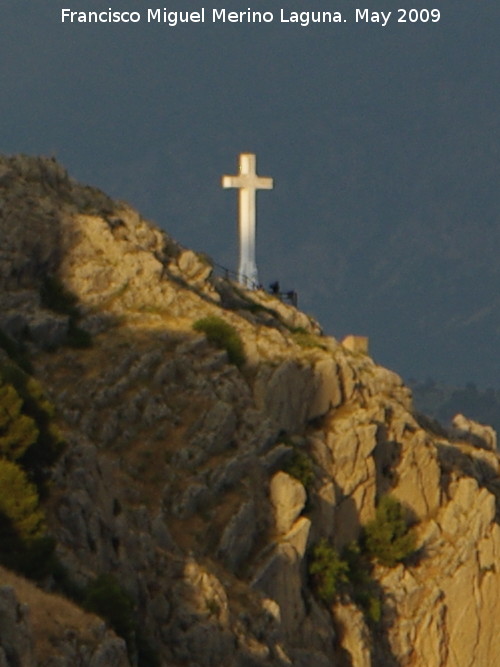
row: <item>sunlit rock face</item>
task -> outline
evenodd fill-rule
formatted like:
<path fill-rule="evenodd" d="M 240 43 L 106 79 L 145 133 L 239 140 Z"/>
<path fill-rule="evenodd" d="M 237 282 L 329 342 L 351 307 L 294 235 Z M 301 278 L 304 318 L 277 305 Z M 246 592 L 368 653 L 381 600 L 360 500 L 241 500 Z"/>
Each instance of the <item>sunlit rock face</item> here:
<path fill-rule="evenodd" d="M 131 598 L 147 644 L 161 665 L 308 667 L 342 665 L 463 667 L 497 664 L 500 641 L 494 622 L 500 611 L 499 462 L 493 432 L 462 417 L 448 430 L 414 413 L 410 393 L 397 374 L 377 365 L 362 348 L 351 350 L 326 337 L 314 320 L 262 291 L 248 290 L 213 275 L 209 260 L 178 245 L 132 209 L 74 181 L 52 160 L 18 157 L 0 159 L 0 329 L 25 344 L 35 375 L 53 404 L 67 446 L 50 470 L 49 494 L 43 502 L 58 557 L 76 586 L 83 587 L 100 574 L 113 574 Z M 364 526 L 374 518 L 379 499 L 388 493 L 400 502 L 416 536 L 416 554 L 390 568 L 374 561 L 368 576 L 378 605 L 370 618 L 353 581 L 342 584 L 332 600 L 321 599 L 311 568 L 312 549 L 324 540 L 341 555 L 345 547 L 359 542 Z M 5 654 L 5 633 L 21 638 L 12 649 L 17 660 L 38 665 L 45 645 L 37 635 L 19 585 L 1 580 L 0 644 Z M 77 325 L 91 336 L 91 347 L 80 349 L 67 344 L 72 315 L 54 311 L 41 294 L 50 274 L 76 296 Z M 83 655 L 106 657 L 87 664 L 132 665 L 136 657 L 100 620 Z M 194 322 L 206 317 L 223 319 L 241 339 L 246 361 L 238 366 L 229 362 L 228 348 L 193 329 Z M 69 627 L 58 627 L 50 663 L 69 667 L 77 663 L 67 644 Z"/>

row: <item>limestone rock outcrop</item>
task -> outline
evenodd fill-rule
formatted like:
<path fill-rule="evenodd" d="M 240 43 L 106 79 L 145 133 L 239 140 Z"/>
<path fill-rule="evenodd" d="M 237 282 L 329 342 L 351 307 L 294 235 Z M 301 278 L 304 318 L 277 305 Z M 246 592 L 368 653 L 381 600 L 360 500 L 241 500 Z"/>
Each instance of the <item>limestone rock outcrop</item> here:
<path fill-rule="evenodd" d="M 303 509 L 306 501 L 306 492 L 302 484 L 296 479 L 285 473 L 280 471 L 275 474 L 270 482 L 270 498 L 274 509 L 276 529 L 277 533 L 282 535 L 288 532 Z"/>
<path fill-rule="evenodd" d="M 396 373 L 378 366 L 363 350 L 350 349 L 323 335 L 315 320 L 262 291 L 250 292 L 215 274 L 209 259 L 180 246 L 128 206 L 71 180 L 55 161 L 40 158 L 0 158 L 0 342 L 7 349 L 0 359 L 16 365 L 15 342 L 30 356 L 32 372 L 55 407 L 66 448 L 45 473 L 50 482 L 44 508 L 58 558 L 76 587 L 83 588 L 101 574 L 113 575 L 130 598 L 150 653 L 128 646 L 98 619 L 78 616 L 88 635 L 73 629 L 70 611 L 51 650 L 59 662 L 42 661 L 34 614 L 51 608 L 52 598 L 38 589 L 37 603 L 26 602 L 18 579 L 0 580 L 0 664 L 106 665 L 149 664 L 147 654 L 164 667 L 319 667 L 336 666 L 466 667 L 497 664 L 500 646 L 494 622 L 500 611 L 500 475 L 495 432 L 460 416 L 449 432 L 414 414 L 410 392 Z M 363 547 L 363 527 L 375 517 L 377 504 L 387 493 L 400 502 L 417 545 L 414 554 L 391 568 L 364 557 L 372 610 L 352 582 L 340 588 L 332 601 L 321 598 L 310 570 L 313 547 L 325 540 L 341 556 L 345 547 Z M 194 322 L 205 316 L 219 317 L 242 339 L 246 363 L 231 365 L 227 350 L 193 329 Z M 62 309 L 45 296 L 49 286 L 72 298 Z M 76 326 L 92 338 L 90 346 L 71 345 Z M 48 590 L 56 584 L 49 578 L 40 583 Z"/>
<path fill-rule="evenodd" d="M 457 414 L 452 421 L 452 434 L 459 438 L 464 438 L 473 444 L 478 447 L 496 451 L 497 447 L 497 439 L 496 434 L 493 428 L 489 426 L 480 424 L 472 420 L 468 419 L 463 415 Z"/>

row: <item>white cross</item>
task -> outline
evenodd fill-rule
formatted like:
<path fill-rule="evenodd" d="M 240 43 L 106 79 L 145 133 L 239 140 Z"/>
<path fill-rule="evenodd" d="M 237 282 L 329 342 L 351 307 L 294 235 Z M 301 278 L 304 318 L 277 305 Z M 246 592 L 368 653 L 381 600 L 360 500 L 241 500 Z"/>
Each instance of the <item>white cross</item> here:
<path fill-rule="evenodd" d="M 225 188 L 239 188 L 239 194 L 239 223 L 240 257 L 238 273 L 238 283 L 254 289 L 258 284 L 258 277 L 255 259 L 256 213 L 256 192 L 259 188 L 268 190 L 273 188 L 273 179 L 268 177 L 259 177 L 256 173 L 256 155 L 249 153 L 242 153 L 239 157 L 239 175 L 235 176 L 223 175 L 221 185 Z"/>

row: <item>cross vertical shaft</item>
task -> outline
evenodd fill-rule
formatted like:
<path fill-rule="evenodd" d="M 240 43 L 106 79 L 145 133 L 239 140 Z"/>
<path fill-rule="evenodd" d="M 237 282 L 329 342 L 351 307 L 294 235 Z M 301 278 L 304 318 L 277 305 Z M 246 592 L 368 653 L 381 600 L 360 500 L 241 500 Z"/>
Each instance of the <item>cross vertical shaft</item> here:
<path fill-rule="evenodd" d="M 222 187 L 227 188 L 239 188 L 238 205 L 240 254 L 239 259 L 238 282 L 246 287 L 255 288 L 258 284 L 258 276 L 255 257 L 256 223 L 256 190 L 261 189 L 273 189 L 273 178 L 259 177 L 256 173 L 256 155 L 249 153 L 242 153 L 239 157 L 239 176 L 222 176 Z"/>

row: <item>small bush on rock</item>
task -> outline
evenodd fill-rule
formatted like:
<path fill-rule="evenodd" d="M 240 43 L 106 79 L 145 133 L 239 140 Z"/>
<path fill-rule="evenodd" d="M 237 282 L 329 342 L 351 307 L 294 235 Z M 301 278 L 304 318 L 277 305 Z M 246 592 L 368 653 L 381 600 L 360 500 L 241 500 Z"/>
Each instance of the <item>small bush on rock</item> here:
<path fill-rule="evenodd" d="M 293 453 L 289 459 L 282 469 L 288 474 L 301 482 L 305 489 L 309 491 L 314 481 L 314 472 L 312 459 L 304 452 L 296 448 L 295 447 Z"/>
<path fill-rule="evenodd" d="M 198 332 L 205 334 L 208 341 L 220 348 L 226 350 L 229 362 L 240 368 L 244 365 L 245 361 L 244 347 L 240 336 L 236 329 L 226 321 L 216 316 L 209 316 L 196 321 L 193 325 L 193 329 Z"/>
<path fill-rule="evenodd" d="M 89 611 L 93 612 L 105 619 L 118 635 L 122 637 L 126 641 L 129 646 L 133 642 L 134 630 L 134 621 L 133 617 L 134 607 L 132 599 L 120 586 L 114 577 L 107 575 L 100 575 L 88 585 L 84 593 L 83 602 L 83 607 Z"/>
<path fill-rule="evenodd" d="M 313 548 L 309 564 L 309 573 L 313 582 L 313 586 L 319 598 L 327 604 L 331 604 L 337 595 L 339 586 L 343 583 L 348 583 L 348 576 L 349 568 L 347 562 L 341 559 L 337 551 L 329 544 L 327 540 L 323 539 Z"/>
<path fill-rule="evenodd" d="M 371 576 L 372 565 L 366 554 L 363 554 L 358 542 L 351 542 L 345 546 L 342 552 L 342 558 L 347 562 L 349 570 L 348 578 L 352 588 L 351 595 L 353 600 L 363 611 L 367 622 L 376 624 L 381 620 L 382 612 L 382 604 L 379 587 L 377 583 Z"/>
<path fill-rule="evenodd" d="M 124 590 L 113 576 L 108 574 L 102 574 L 88 584 L 83 590 L 74 585 L 67 573 L 63 572 L 65 593 L 88 611 L 95 613 L 105 620 L 110 627 L 121 637 L 126 641 L 128 652 L 132 662 L 139 667 L 160 667 L 161 662 L 156 652 L 151 646 L 143 633 L 142 627 L 136 622 L 134 602 L 131 596 Z"/>
<path fill-rule="evenodd" d="M 383 565 L 393 567 L 411 555 L 415 550 L 416 545 L 414 533 L 408 527 L 401 504 L 395 499 L 390 496 L 383 496 L 378 505 L 375 518 L 364 527 L 363 544 L 364 548 L 368 555 Z"/>
<path fill-rule="evenodd" d="M 295 343 L 301 347 L 306 348 L 317 348 L 325 350 L 327 349 L 325 345 L 321 343 L 318 336 L 300 328 L 292 332 L 292 337 Z"/>

